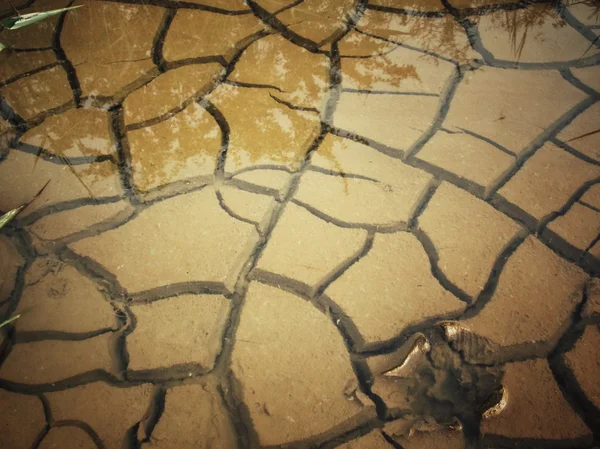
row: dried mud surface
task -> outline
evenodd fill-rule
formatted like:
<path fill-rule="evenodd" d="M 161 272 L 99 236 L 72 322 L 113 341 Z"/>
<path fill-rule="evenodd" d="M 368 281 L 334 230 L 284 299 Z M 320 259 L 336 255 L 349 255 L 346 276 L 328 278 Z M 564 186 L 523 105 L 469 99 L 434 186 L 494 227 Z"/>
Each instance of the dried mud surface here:
<path fill-rule="evenodd" d="M 0 447 L 9 449 L 306 448 L 380 449 L 443 448 L 594 448 L 600 446 L 600 51 L 600 6 L 596 1 L 438 0 L 75 0 L 0 0 L 0 17 L 77 5 L 84 6 L 17 31 L 0 30 L 0 116 L 0 212 L 25 204 L 49 181 L 42 195 L 0 233 L 0 321 L 19 313 L 21 317 L 0 331 Z"/>

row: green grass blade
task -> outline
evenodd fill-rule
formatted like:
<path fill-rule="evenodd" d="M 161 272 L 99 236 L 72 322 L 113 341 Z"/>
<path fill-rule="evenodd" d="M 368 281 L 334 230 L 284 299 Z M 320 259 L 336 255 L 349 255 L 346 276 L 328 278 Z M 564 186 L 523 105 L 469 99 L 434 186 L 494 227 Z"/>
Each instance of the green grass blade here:
<path fill-rule="evenodd" d="M 63 8 L 55 10 L 40 12 L 30 13 L 4 19 L 5 20 L 0 21 L 0 26 L 7 29 L 11 30 L 15 30 L 38 22 L 52 16 L 80 7 L 84 5 L 78 5 L 78 6 Z"/>
<path fill-rule="evenodd" d="M 5 50 L 6 46 L 0 42 L 0 53 L 4 48 Z"/>
<path fill-rule="evenodd" d="M 21 315 L 19 314 L 8 319 L 1 323 L 0 324 L 0 328 L 1 328 L 20 318 Z"/>
<path fill-rule="evenodd" d="M 24 209 L 25 205 L 23 205 L 6 213 L 0 217 L 0 229 L 1 229 L 13 219 L 18 213 Z"/>
<path fill-rule="evenodd" d="M 0 217 L 0 230 L 24 209 L 27 207 L 41 195 L 50 182 L 49 180 L 38 192 L 30 201 L 25 204 L 6 213 Z"/>

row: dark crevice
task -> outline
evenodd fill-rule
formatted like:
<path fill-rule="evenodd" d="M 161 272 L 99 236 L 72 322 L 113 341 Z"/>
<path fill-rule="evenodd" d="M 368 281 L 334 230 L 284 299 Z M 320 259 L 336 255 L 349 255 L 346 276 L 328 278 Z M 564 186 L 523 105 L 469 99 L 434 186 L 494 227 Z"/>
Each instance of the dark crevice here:
<path fill-rule="evenodd" d="M 385 233 L 403 231 L 408 230 L 408 225 L 406 222 L 400 221 L 394 223 L 386 224 L 356 223 L 348 222 L 338 219 L 323 212 L 319 209 L 314 207 L 309 204 L 297 199 L 290 200 L 296 205 L 301 207 L 316 217 L 329 223 L 342 228 L 357 229 L 363 229 L 369 232 L 387 232 Z"/>
<path fill-rule="evenodd" d="M 160 72 L 157 67 L 152 67 L 134 80 L 120 89 L 110 97 L 98 95 L 84 97 L 88 103 L 98 109 L 105 110 L 112 112 L 121 108 L 123 102 L 129 94 L 147 85 L 160 75 Z"/>
<path fill-rule="evenodd" d="M 206 187 L 213 184 L 214 179 L 213 175 L 201 175 L 201 176 L 179 180 L 143 191 L 140 195 L 143 200 L 143 205 L 147 207 L 175 197 L 181 195 L 201 191 Z"/>
<path fill-rule="evenodd" d="M 272 33 L 268 31 L 264 30 L 260 30 L 248 36 L 237 43 L 235 48 L 225 56 L 225 59 L 229 61 L 227 66 L 226 71 L 221 81 L 225 81 L 234 71 L 237 64 L 245 52 L 251 45 L 255 43 L 259 40 L 272 35 Z"/>
<path fill-rule="evenodd" d="M 489 64 L 491 62 L 496 60 L 492 53 L 487 50 L 481 41 L 477 24 L 468 18 L 467 14 L 463 11 L 454 7 L 449 0 L 441 0 L 442 4 L 449 14 L 453 16 L 456 22 L 463 28 L 471 48 L 482 56 L 485 62 Z"/>
<path fill-rule="evenodd" d="M 24 133 L 24 132 L 41 124 L 46 118 L 54 116 L 59 115 L 75 107 L 73 100 L 71 100 L 63 104 L 46 110 L 29 119 L 25 120 L 16 115 L 11 115 L 8 121 L 16 127 L 18 131 Z M 15 121 L 11 121 L 15 119 Z"/>
<path fill-rule="evenodd" d="M 14 315 L 17 309 L 25 287 L 25 277 L 35 257 L 35 252 L 32 245 L 30 236 L 23 231 L 17 230 L 12 240 L 19 254 L 23 259 L 23 263 L 16 271 L 14 285 L 6 301 L 7 306 L 4 312 L 4 316 L 0 316 L 4 320 Z M 5 339 L 0 348 L 0 367 L 9 355 L 16 341 L 15 323 L 14 322 L 0 329 L 0 332 L 4 332 Z M 10 229 L 5 226 L 2 230 L 3 234 L 8 234 L 10 237 Z"/>
<path fill-rule="evenodd" d="M 260 235 L 259 227 L 259 223 L 244 217 L 238 214 L 229 207 L 224 199 L 222 194 L 220 190 L 215 190 L 215 192 L 220 208 L 232 218 L 239 221 L 249 224 L 255 227 Z"/>
<path fill-rule="evenodd" d="M 292 31 L 275 16 L 269 12 L 253 0 L 247 0 L 247 3 L 255 16 L 272 29 L 278 32 L 280 35 L 294 44 L 303 48 L 313 53 L 318 53 L 319 47 L 317 43 L 298 34 Z"/>
<path fill-rule="evenodd" d="M 354 0 L 354 9 L 346 14 L 345 19 L 345 26 L 342 28 L 335 31 L 316 44 L 320 48 L 326 45 L 335 43 L 336 49 L 340 40 L 346 36 L 351 31 L 355 28 L 365 11 L 369 0 Z M 328 55 L 332 56 L 331 51 Z"/>
<path fill-rule="evenodd" d="M 546 228 L 538 236 L 539 240 L 564 259 L 575 264 L 584 271 L 593 276 L 600 276 L 600 260 L 588 253 L 587 254 L 585 249 L 578 248 L 559 235 L 548 228 Z"/>
<path fill-rule="evenodd" d="M 306 446 L 315 449 L 332 449 L 340 446 L 345 443 L 352 441 L 366 435 L 376 429 L 380 428 L 384 424 L 378 419 L 374 418 L 372 419 L 368 419 L 354 428 L 349 430 L 343 429 L 334 436 L 327 439 L 327 440 L 314 445 Z"/>
<path fill-rule="evenodd" d="M 385 441 L 390 444 L 392 448 L 397 449 L 405 449 L 402 445 L 389 436 L 387 433 L 383 432 L 381 434 Z"/>
<path fill-rule="evenodd" d="M 312 301 L 314 287 L 303 282 L 278 273 L 272 272 L 259 268 L 255 268 L 248 276 L 248 280 L 279 288 L 277 289 L 291 293 L 308 301 Z"/>
<path fill-rule="evenodd" d="M 230 359 L 235 337 L 241 314 L 241 306 L 245 298 L 246 291 L 243 291 L 243 296 L 238 293 L 229 294 L 228 298 L 230 302 L 230 308 L 228 316 L 223 328 L 221 343 L 221 350 L 216 356 L 214 363 L 214 369 L 217 373 L 219 375 L 228 371 Z"/>
<path fill-rule="evenodd" d="M 139 215 L 139 211 L 135 209 L 125 208 L 124 209 L 105 220 L 88 226 L 84 229 L 54 240 L 47 240 L 38 236 L 43 247 L 47 247 L 50 252 L 54 252 L 59 251 L 62 247 L 83 239 L 92 237 L 107 231 L 116 229 L 128 223 Z M 37 236 L 36 232 L 32 230 L 31 232 Z"/>
<path fill-rule="evenodd" d="M 581 160 L 585 162 L 593 165 L 600 166 L 600 161 L 589 156 L 581 152 L 570 145 L 556 138 L 552 138 L 548 140 L 550 142 L 567 152 Z"/>
<path fill-rule="evenodd" d="M 441 127 L 450 108 L 450 104 L 457 89 L 464 76 L 464 69 L 457 67 L 455 72 L 450 77 L 446 83 L 440 97 L 440 105 L 430 126 L 404 154 L 404 159 L 408 159 L 414 157 Z"/>
<path fill-rule="evenodd" d="M 227 176 L 231 178 L 240 175 L 240 174 L 257 170 L 269 170 L 282 171 L 291 174 L 295 172 L 285 165 L 265 164 L 257 164 L 259 165 L 254 165 L 243 168 L 236 171 Z"/>
<path fill-rule="evenodd" d="M 55 154 L 44 148 L 29 144 L 19 141 L 13 150 L 33 155 L 47 162 L 57 165 L 72 165 L 70 166 L 84 165 L 94 163 L 98 163 L 110 161 L 111 162 L 116 162 L 114 156 L 111 154 L 106 154 L 91 156 L 79 156 L 69 157 Z"/>
<path fill-rule="evenodd" d="M 329 126 L 328 131 L 330 133 L 333 135 L 344 138 L 366 145 L 379 152 L 389 157 L 396 159 L 401 159 L 402 155 L 404 154 L 403 150 L 393 148 L 381 143 L 357 134 L 356 133 L 339 128 Z"/>
<path fill-rule="evenodd" d="M 408 165 L 426 172 L 433 176 L 437 181 L 445 181 L 457 187 L 470 193 L 481 200 L 484 195 L 485 188 L 482 186 L 442 168 L 420 159 L 416 158 L 406 159 L 405 163 Z"/>
<path fill-rule="evenodd" d="M 50 430 L 50 427 L 53 420 L 49 402 L 43 394 L 36 395 L 41 403 L 44 415 L 45 420 L 45 424 L 42 430 L 39 432 L 31 446 L 32 449 L 37 449 Z"/>
<path fill-rule="evenodd" d="M 0 94 L 0 116 L 7 121 L 18 130 L 24 131 L 27 127 L 27 123 L 8 103 L 4 97 Z"/>
<path fill-rule="evenodd" d="M 3 379 L 0 379 L 0 388 L 16 393 L 29 394 L 37 394 L 60 391 L 95 382 L 102 381 L 115 385 L 119 383 L 118 379 L 105 371 L 100 369 L 94 370 L 82 373 L 63 379 L 49 383 L 37 384 L 30 384 L 14 382 Z"/>
<path fill-rule="evenodd" d="M 313 165 L 307 166 L 307 171 L 310 171 L 330 176 L 346 178 L 347 179 L 354 179 L 367 181 L 379 184 L 382 182 L 371 177 L 359 174 L 348 173 L 341 171 L 336 171 L 328 169 Z"/>
<path fill-rule="evenodd" d="M 271 197 L 280 203 L 281 200 L 280 191 L 267 187 L 262 186 L 255 184 L 243 180 L 232 178 L 234 179 L 228 179 L 225 181 L 225 185 L 231 185 L 238 189 L 243 191 L 257 194 Z"/>
<path fill-rule="evenodd" d="M 364 243 L 357 253 L 344 262 L 336 269 L 332 273 L 328 274 L 325 278 L 320 280 L 318 284 L 312 289 L 310 297 L 314 297 L 321 296 L 331 284 L 341 277 L 345 273 L 355 264 L 368 254 L 373 245 L 374 235 L 373 233 L 369 233 L 366 237 Z"/>
<path fill-rule="evenodd" d="M 168 111 L 153 118 L 142 121 L 143 122 L 132 123 L 125 125 L 123 123 L 123 128 L 125 133 L 136 130 L 153 126 L 163 122 L 167 120 L 181 112 L 191 104 L 198 101 L 198 100 L 211 91 L 217 86 L 217 82 L 210 82 L 210 83 L 194 95 Z"/>
<path fill-rule="evenodd" d="M 221 132 L 221 144 L 217 158 L 214 174 L 215 180 L 222 182 L 224 178 L 225 169 L 227 154 L 229 146 L 231 130 L 228 122 L 226 118 L 219 108 L 217 107 L 207 99 L 202 99 L 198 104 L 209 113 L 215 121 Z M 220 197 L 220 202 L 223 200 Z"/>
<path fill-rule="evenodd" d="M 507 364 L 534 360 L 548 357 L 553 351 L 562 334 L 568 329 L 572 322 L 569 316 L 561 325 L 556 333 L 544 341 L 529 341 L 505 346 L 495 345 L 492 346 L 493 350 L 487 354 L 479 357 L 475 356 L 467 360 L 463 351 L 457 349 L 456 352 L 460 355 L 462 360 L 472 366 L 484 367 L 493 367 L 500 368 Z M 469 334 L 473 337 L 486 338 L 475 334 Z"/>
<path fill-rule="evenodd" d="M 50 330 L 20 331 L 16 332 L 15 344 L 21 344 L 37 342 L 46 340 L 63 341 L 81 341 L 92 338 L 112 332 L 115 329 L 108 328 L 98 329 L 98 330 L 81 333 L 77 333 L 61 331 Z"/>
<path fill-rule="evenodd" d="M 431 316 L 420 320 L 418 323 L 406 326 L 395 336 L 386 340 L 366 343 L 360 346 L 356 353 L 366 357 L 387 354 L 402 347 L 415 333 L 423 333 L 431 330 L 437 324 L 441 321 L 456 320 L 460 317 L 463 312 L 459 311 L 439 315 Z"/>
<path fill-rule="evenodd" d="M 572 85 L 578 89 L 591 96 L 596 95 L 600 95 L 600 93 L 591 87 L 587 85 L 574 75 L 570 69 L 564 69 L 559 71 L 562 77 Z"/>
<path fill-rule="evenodd" d="M 596 212 L 600 212 L 600 208 L 596 207 L 595 206 L 588 203 L 580 199 L 579 202 L 582 205 L 586 207 L 595 211 Z"/>
<path fill-rule="evenodd" d="M 429 184 L 421 198 L 416 205 L 411 217 L 408 222 L 408 230 L 415 230 L 418 226 L 417 222 L 422 213 L 423 213 L 436 192 L 439 185 L 439 181 L 434 178 Z"/>
<path fill-rule="evenodd" d="M 117 165 L 122 186 L 124 191 L 131 197 L 135 197 L 136 190 L 133 181 L 133 172 L 129 145 L 125 133 L 125 124 L 123 110 L 121 106 L 112 110 L 110 114 L 110 128 L 113 135 L 113 141 L 115 142 L 116 150 L 118 157 L 118 163 Z"/>
<path fill-rule="evenodd" d="M 212 56 L 204 56 L 187 58 L 173 61 L 162 61 L 162 70 L 167 71 L 190 65 L 194 65 L 216 63 L 222 65 L 223 67 L 227 67 L 228 63 L 225 57 L 221 55 L 216 55 Z"/>
<path fill-rule="evenodd" d="M 347 315 L 344 310 L 327 295 L 324 294 L 314 300 L 314 304 L 326 314 L 341 336 L 348 352 L 351 356 L 359 351 L 364 346 L 365 341 L 362 335 L 350 316 Z"/>
<path fill-rule="evenodd" d="M 344 88 L 340 91 L 347 93 L 369 94 L 372 95 L 388 95 L 411 96 L 418 96 L 439 97 L 440 95 L 435 93 L 421 92 L 412 92 L 392 91 L 374 90 L 366 89 L 362 89 Z"/>
<path fill-rule="evenodd" d="M 240 10 L 228 10 L 199 3 L 173 0 L 143 0 L 144 5 L 156 6 L 168 9 L 190 9 L 204 11 L 212 13 L 232 16 L 241 15 L 246 15 L 251 13 L 248 9 Z M 106 1 L 116 3 L 130 4 L 139 5 L 139 0 L 103 0 Z"/>
<path fill-rule="evenodd" d="M 239 81 L 226 80 L 222 83 L 236 87 L 249 88 L 272 89 L 277 91 L 280 92 L 284 92 L 280 87 L 272 85 L 266 84 L 260 84 L 243 82 Z"/>
<path fill-rule="evenodd" d="M 4 326 L 4 328 L 0 330 L 0 334 L 3 338 L 0 347 L 0 368 L 9 356 L 13 348 L 15 341 L 15 333 L 16 335 L 15 327 L 9 324 Z M 9 317 L 11 315 L 7 314 L 5 316 L 1 316 L 3 320 Z"/>
<path fill-rule="evenodd" d="M 61 45 L 60 39 L 62 30 L 66 17 L 69 13 L 68 11 L 59 15 L 57 20 L 52 39 L 52 48 L 59 63 L 65 72 L 70 86 L 73 93 L 73 100 L 76 107 L 81 107 L 81 97 L 82 93 L 80 83 L 76 73 L 76 70 L 71 62 L 68 58 L 64 50 Z M 69 6 L 73 5 L 74 1 L 70 1 L 68 5 Z"/>
<path fill-rule="evenodd" d="M 162 368 L 158 368 L 138 370 L 127 369 L 127 381 L 150 382 L 154 383 L 159 382 L 175 382 L 200 377 L 210 372 L 210 370 L 197 363 L 183 363 Z"/>
<path fill-rule="evenodd" d="M 108 293 L 113 300 L 119 302 L 123 302 L 126 295 L 124 290 L 118 281 L 116 276 L 100 264 L 89 257 L 82 256 L 76 253 L 67 247 L 62 247 L 57 255 L 60 259 L 68 265 L 72 266 L 84 276 L 96 283 L 101 290 Z"/>
<path fill-rule="evenodd" d="M 126 431 L 124 440 L 122 444 L 122 449 L 141 449 L 141 443 L 138 439 L 138 435 L 140 431 L 140 427 L 141 423 L 137 422 L 130 428 Z"/>
<path fill-rule="evenodd" d="M 119 196 L 112 196 L 108 197 L 93 198 L 88 197 L 60 202 L 41 207 L 28 214 L 24 217 L 18 219 L 17 223 L 23 227 L 32 225 L 37 221 L 49 215 L 65 211 L 73 210 L 85 206 L 97 206 L 115 203 L 123 199 Z"/>
<path fill-rule="evenodd" d="M 411 232 L 419 241 L 430 261 L 431 272 L 432 276 L 436 279 L 443 288 L 453 294 L 457 298 L 469 305 L 473 303 L 473 299 L 463 290 L 448 279 L 439 266 L 439 257 L 434 244 L 425 232 L 420 229 L 415 229 Z"/>
<path fill-rule="evenodd" d="M 155 36 L 151 53 L 153 62 L 162 74 L 167 70 L 166 66 L 166 62 L 163 55 L 163 45 L 170 27 L 178 10 L 172 9 L 166 9 L 160 26 Z"/>
<path fill-rule="evenodd" d="M 140 442 L 143 443 L 149 442 L 153 432 L 161 417 L 164 412 L 166 400 L 167 390 L 163 385 L 157 385 L 155 387 L 151 401 L 149 412 L 147 417 L 142 424 L 144 430 L 145 438 Z"/>
<path fill-rule="evenodd" d="M 54 62 L 34 69 L 27 72 L 21 73 L 20 74 L 1 82 L 0 83 L 0 89 L 23 78 L 40 73 L 47 70 L 51 69 L 55 67 L 60 64 L 58 62 Z"/>
<path fill-rule="evenodd" d="M 502 152 L 516 159 L 517 154 L 503 146 L 494 141 L 493 140 L 481 135 L 463 128 L 456 127 L 466 134 L 476 138 L 485 142 L 491 145 Z"/>
<path fill-rule="evenodd" d="M 36 437 L 35 437 L 31 446 L 32 449 L 38 449 L 46 435 L 48 434 L 49 430 L 48 426 L 44 426 L 42 430 L 40 430 Z"/>
<path fill-rule="evenodd" d="M 240 399 L 242 396 L 241 392 L 242 387 L 230 371 L 223 379 L 217 388 L 225 409 L 227 410 L 229 417 L 236 434 L 239 449 L 247 449 L 259 447 L 259 439 L 257 434 L 252 425 L 252 421 L 249 410 L 244 402 Z"/>
<path fill-rule="evenodd" d="M 126 338 L 135 330 L 137 323 L 137 319 L 134 313 L 128 307 L 124 307 L 118 311 L 117 316 L 121 323 L 121 328 L 118 333 L 114 334 L 111 339 L 111 345 L 109 349 L 109 353 L 111 357 L 112 367 L 112 372 L 115 378 L 121 381 L 129 381 L 129 369 L 130 356 L 128 351 Z"/>
<path fill-rule="evenodd" d="M 437 131 L 442 132 L 450 135 L 461 134 L 461 132 L 456 131 L 452 131 L 446 128 L 442 127 Z"/>
<path fill-rule="evenodd" d="M 505 266 L 510 258 L 514 253 L 530 234 L 528 230 L 524 229 L 519 232 L 513 237 L 499 254 L 493 264 L 487 280 L 483 288 L 477 297 L 473 305 L 465 311 L 462 319 L 467 319 L 477 315 L 493 297 L 503 271 Z"/>
<path fill-rule="evenodd" d="M 313 449 L 332 448 L 337 446 L 344 442 L 365 434 L 374 429 L 382 426 L 382 422 L 376 417 L 372 408 L 365 408 L 355 416 L 348 418 L 331 429 L 320 434 L 315 435 L 300 441 L 274 446 L 263 446 L 263 449 Z"/>
<path fill-rule="evenodd" d="M 562 351 L 555 353 L 549 357 L 548 361 L 555 379 L 563 395 L 572 408 L 581 418 L 592 431 L 594 434 L 594 440 L 598 441 L 600 438 L 600 410 L 596 404 L 589 398 L 579 382 L 569 363 L 562 352 L 571 348 L 582 335 L 585 329 L 583 326 L 573 326 L 571 332 L 566 333 L 558 347 L 563 347 Z M 570 340 L 566 346 L 564 340 Z"/>
<path fill-rule="evenodd" d="M 592 49 L 593 47 L 600 48 L 599 36 L 597 35 L 577 19 L 573 14 L 566 6 L 563 1 L 556 0 L 551 2 L 552 5 L 562 19 L 573 29 L 591 43 L 588 51 Z"/>
<path fill-rule="evenodd" d="M 589 243 L 584 252 L 587 253 L 600 241 L 600 234 L 599 234 Z"/>
<path fill-rule="evenodd" d="M 269 94 L 272 99 L 278 103 L 283 105 L 287 107 L 292 110 L 307 112 L 320 113 L 320 112 L 317 108 L 309 107 L 298 106 L 294 105 L 291 103 L 281 99 L 277 97 L 272 94 Z"/>
<path fill-rule="evenodd" d="M 519 224 L 525 227 L 534 234 L 538 227 L 538 220 L 527 212 L 522 209 L 518 206 L 510 202 L 497 193 L 488 200 L 488 204 L 492 205 L 498 211 L 512 219 Z"/>
<path fill-rule="evenodd" d="M 184 282 L 165 285 L 134 293 L 127 294 L 127 303 L 132 305 L 137 304 L 146 304 L 168 298 L 183 295 L 224 295 L 229 292 L 221 282 L 201 281 L 195 281 L 193 282 Z"/>
<path fill-rule="evenodd" d="M 104 444 L 95 430 L 88 424 L 82 421 L 78 420 L 61 420 L 53 423 L 51 427 L 76 427 L 80 429 L 86 433 L 97 447 L 97 449 L 106 449 Z"/>
<path fill-rule="evenodd" d="M 38 397 L 39 398 L 42 405 L 43 410 L 47 426 L 49 427 L 53 425 L 54 421 L 49 401 L 48 400 L 43 394 L 39 394 Z"/>
<path fill-rule="evenodd" d="M 588 181 L 581 185 L 571 196 L 563 205 L 559 210 L 552 212 L 539 220 L 539 224 L 537 230 L 538 233 L 540 233 L 547 227 L 549 223 L 553 221 L 559 217 L 563 216 L 570 210 L 574 203 L 578 202 L 589 189 L 595 185 L 600 183 L 600 177 L 596 178 Z"/>
<path fill-rule="evenodd" d="M 590 279 L 577 291 L 573 292 L 573 300 L 577 302 L 571 314 L 570 320 L 570 324 L 560 337 L 548 357 L 550 364 L 554 358 L 562 358 L 567 353 L 573 350 L 575 346 L 583 334 L 587 325 L 589 324 L 590 320 L 583 317 L 583 311 L 589 300 L 589 293 Z"/>

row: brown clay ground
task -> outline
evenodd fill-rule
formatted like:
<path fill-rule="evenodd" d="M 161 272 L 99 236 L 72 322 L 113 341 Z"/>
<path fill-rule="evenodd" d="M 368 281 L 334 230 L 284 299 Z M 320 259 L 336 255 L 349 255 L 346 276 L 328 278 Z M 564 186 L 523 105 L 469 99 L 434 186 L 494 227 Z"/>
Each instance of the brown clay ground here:
<path fill-rule="evenodd" d="M 599 448 L 600 444 L 600 132 L 600 12 L 592 1 L 527 2 L 475 0 L 187 0 L 75 1 L 85 6 L 19 31 L 0 31 L 0 41 L 11 48 L 0 53 L 0 211 L 25 203 L 49 180 L 45 192 L 0 235 L 0 319 L 24 313 L 0 335 L 0 447 L 4 449 L 161 449 L 282 447 L 363 449 L 424 448 Z M 28 12 L 65 7 L 69 0 L 16 0 L 19 11 Z M 8 1 L 1 0 L 3 18 L 13 14 Z"/>

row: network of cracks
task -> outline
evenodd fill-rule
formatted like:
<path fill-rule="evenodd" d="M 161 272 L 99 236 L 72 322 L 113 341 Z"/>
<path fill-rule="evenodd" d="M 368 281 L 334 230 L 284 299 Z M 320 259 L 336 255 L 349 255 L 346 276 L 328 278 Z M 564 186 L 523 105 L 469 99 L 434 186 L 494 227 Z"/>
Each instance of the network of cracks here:
<path fill-rule="evenodd" d="M 8 48 L 0 53 L 0 207 L 4 212 L 28 201 L 48 182 L 43 192 L 0 236 L 0 319 L 20 315 L 0 336 L 0 446 L 8 448 L 246 448 L 261 447 L 374 449 L 381 448 L 594 448 L 600 444 L 600 279 L 600 12 L 595 2 L 343 0 L 202 0 L 98 1 L 34 0 L 2 6 L 4 15 L 83 5 L 27 29 L 0 32 L 0 41 Z"/>

